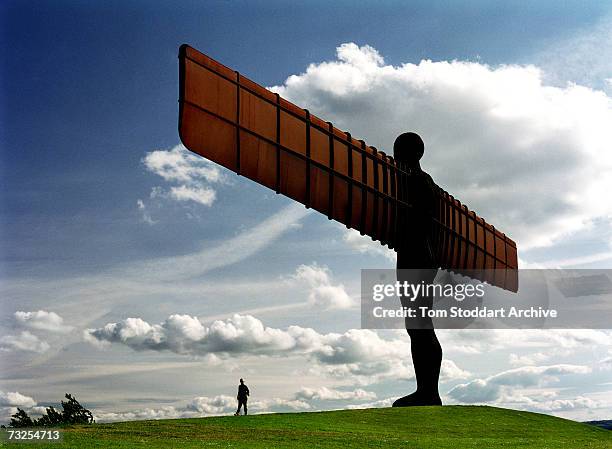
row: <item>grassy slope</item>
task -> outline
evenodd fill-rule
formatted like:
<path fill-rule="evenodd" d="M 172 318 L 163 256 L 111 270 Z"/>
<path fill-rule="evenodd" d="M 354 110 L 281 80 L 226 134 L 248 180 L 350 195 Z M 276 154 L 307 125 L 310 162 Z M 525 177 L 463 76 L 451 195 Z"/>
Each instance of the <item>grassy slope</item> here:
<path fill-rule="evenodd" d="M 470 406 L 447 406 L 395 409 L 346 410 L 329 412 L 277 414 L 152 421 L 142 421 L 69 427 L 65 429 L 64 443 L 21 445 L 11 447 L 94 448 L 108 447 L 129 448 L 194 448 L 199 447 L 266 448 L 290 447 L 327 448 L 367 447 L 372 448 L 476 448 L 480 449 L 499 448 L 612 448 L 612 432 L 583 424 L 544 415 L 497 408 Z"/>

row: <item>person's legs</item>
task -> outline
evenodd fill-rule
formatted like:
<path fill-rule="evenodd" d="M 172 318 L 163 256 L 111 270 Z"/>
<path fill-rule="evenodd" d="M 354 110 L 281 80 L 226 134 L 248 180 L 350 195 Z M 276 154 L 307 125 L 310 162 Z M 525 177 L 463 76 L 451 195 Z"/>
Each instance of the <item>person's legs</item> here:
<path fill-rule="evenodd" d="M 244 407 L 244 413 L 246 417 L 247 414 L 247 399 L 245 399 L 243 403 Z"/>
<path fill-rule="evenodd" d="M 433 297 L 426 295 L 421 295 L 413 301 L 405 297 L 401 297 L 402 306 L 415 310 L 417 318 L 406 318 L 405 322 L 406 328 L 411 340 L 411 351 L 417 386 L 416 392 L 395 401 L 392 406 L 442 405 L 438 390 L 438 385 L 442 356 L 442 349 L 434 330 L 431 318 L 420 316 L 421 312 L 419 308 L 424 306 L 431 309 L 433 305 Z M 420 284 L 423 280 L 425 286 L 432 283 L 438 270 L 411 270 L 402 273 L 398 278 L 414 284 Z"/>

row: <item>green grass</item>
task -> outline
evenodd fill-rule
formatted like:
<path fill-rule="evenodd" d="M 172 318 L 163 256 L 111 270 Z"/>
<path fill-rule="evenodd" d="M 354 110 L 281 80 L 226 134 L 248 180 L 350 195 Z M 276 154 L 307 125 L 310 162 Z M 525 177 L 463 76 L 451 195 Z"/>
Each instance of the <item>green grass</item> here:
<path fill-rule="evenodd" d="M 350 448 L 475 448 L 479 449 L 502 448 L 565 448 L 612 448 L 612 432 L 576 422 L 545 415 L 498 408 L 475 406 L 447 406 L 394 409 L 390 408 L 309 413 L 296 413 L 217 417 L 151 421 L 137 421 L 107 424 L 71 426 L 64 429 L 64 442 L 52 444 L 9 444 L 16 448 L 149 448 Z"/>

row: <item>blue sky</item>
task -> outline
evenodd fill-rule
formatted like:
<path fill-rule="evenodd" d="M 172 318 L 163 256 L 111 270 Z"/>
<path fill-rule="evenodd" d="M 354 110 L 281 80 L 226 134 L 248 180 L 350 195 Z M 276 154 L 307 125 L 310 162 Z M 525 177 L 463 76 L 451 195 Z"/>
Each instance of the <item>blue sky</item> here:
<path fill-rule="evenodd" d="M 228 323 L 234 313 L 253 318 L 293 339 L 289 326 L 312 327 L 325 345 L 357 345 L 358 308 L 320 310 L 359 295 L 359 269 L 393 267 L 392 254 L 260 187 L 204 161 L 193 161 L 178 145 L 178 46 L 185 42 L 267 86 L 387 151 L 395 135 L 409 127 L 421 133 L 429 147 L 423 165 L 441 184 L 518 240 L 523 266 L 608 267 L 612 258 L 611 209 L 604 204 L 611 159 L 605 153 L 612 87 L 610 6 L 604 2 L 313 2 L 288 6 L 283 2 L 89 2 L 18 2 L 2 4 L 2 122 L 0 262 L 2 289 L 0 401 L 7 414 L 15 405 L 41 406 L 70 390 L 107 419 L 225 412 L 237 378 L 248 375 L 261 394 L 260 410 L 344 407 L 356 398 L 378 405 L 412 387 L 406 336 L 380 333 L 390 341 L 382 356 L 406 357 L 407 363 L 388 367 L 370 377 L 352 372 L 375 364 L 368 354 L 346 366 L 326 359 L 314 348 L 248 347 L 229 356 L 171 347 L 160 349 L 99 333 L 108 346 L 101 349 L 82 335 L 85 329 L 102 329 L 107 323 L 122 323 L 127 328 L 163 323 L 158 332 L 175 332 L 171 315 L 189 315 L 208 325 L 215 319 L 257 336 L 257 324 L 242 318 Z M 475 402 L 483 397 L 466 395 L 479 379 L 496 386 L 498 393 L 484 402 L 538 410 L 576 418 L 609 417 L 612 406 L 602 399 L 609 393 L 610 332 L 529 333 L 514 346 L 503 344 L 504 337 L 493 331 L 472 348 L 476 337 L 449 334 L 447 374 L 442 389 L 448 400 Z M 522 402 L 502 380 L 510 369 L 559 380 L 516 386 L 536 402 Z M 213 202 L 190 200 L 172 193 L 175 187 L 191 192 L 215 192 Z M 187 181 L 164 177 L 164 167 L 187 171 Z M 393 93 L 405 95 L 405 105 L 389 111 Z M 479 160 L 477 176 L 460 161 Z M 342 379 L 341 368 L 356 375 L 354 383 Z M 505 215 L 498 206 L 502 193 L 509 206 Z M 577 350 L 580 340 L 591 346 L 588 354 Z M 396 117 L 380 126 L 371 117 Z M 476 356 L 495 347 L 496 357 Z M 374 332 L 365 337 L 384 347 Z M 199 324 L 189 320 L 183 330 Z"/>

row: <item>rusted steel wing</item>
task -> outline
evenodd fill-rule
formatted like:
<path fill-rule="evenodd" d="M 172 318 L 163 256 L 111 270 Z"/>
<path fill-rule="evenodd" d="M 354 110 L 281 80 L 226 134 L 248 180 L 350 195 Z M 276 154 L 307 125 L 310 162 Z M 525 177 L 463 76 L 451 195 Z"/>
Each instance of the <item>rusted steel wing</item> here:
<path fill-rule="evenodd" d="M 183 44 L 180 48 L 179 132 L 182 141 L 188 149 L 237 173 L 287 196 L 392 248 L 396 247 L 402 230 L 398 228 L 398 216 L 410 213 L 411 205 L 403 200 L 402 185 L 407 175 L 393 158 L 286 100 L 189 46 Z M 439 187 L 438 213 L 433 217 L 432 236 L 439 266 L 512 291 L 518 290 L 517 251 L 516 243 Z"/>

